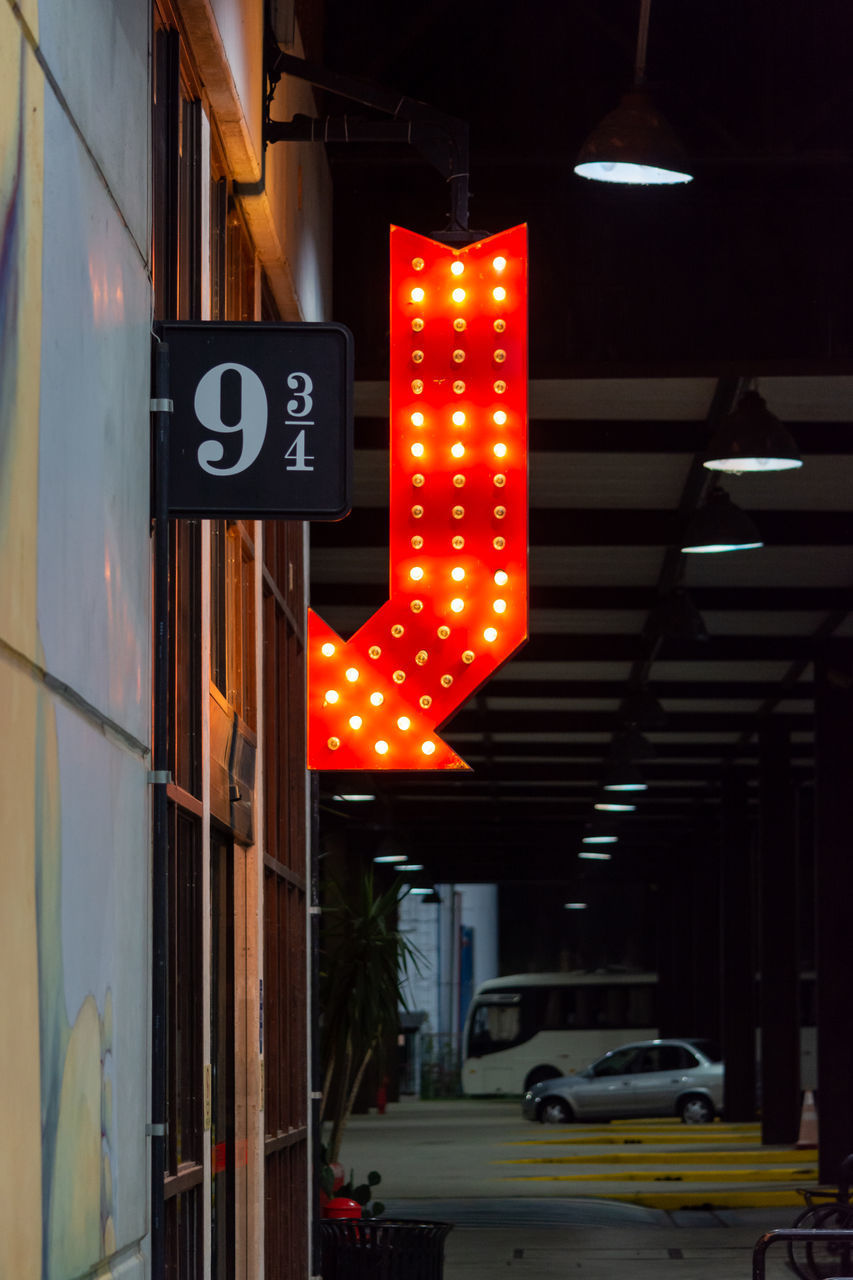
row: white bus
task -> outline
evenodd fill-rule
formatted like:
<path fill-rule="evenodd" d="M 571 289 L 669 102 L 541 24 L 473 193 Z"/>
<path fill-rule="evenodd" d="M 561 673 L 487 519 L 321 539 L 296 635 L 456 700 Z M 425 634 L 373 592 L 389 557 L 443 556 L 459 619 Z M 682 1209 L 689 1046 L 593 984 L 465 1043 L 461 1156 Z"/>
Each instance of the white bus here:
<path fill-rule="evenodd" d="M 539 1081 L 581 1070 L 604 1053 L 628 1041 L 657 1037 L 657 974 L 653 972 L 575 972 L 522 974 L 489 980 L 479 985 L 467 1014 L 462 1043 L 462 1088 L 465 1095 L 520 1094 Z M 800 984 L 800 1088 L 814 1090 L 817 1086 L 817 1070 L 814 973 L 803 973 Z M 756 1030 L 756 1056 L 760 1060 L 760 1030 Z"/>
<path fill-rule="evenodd" d="M 656 973 L 596 972 L 575 971 L 558 973 L 522 974 L 489 980 L 478 986 L 467 1015 L 462 1045 L 462 1088 L 465 1095 L 520 1094 L 536 1082 L 582 1069 L 610 1049 L 630 1040 L 656 1037 Z"/>

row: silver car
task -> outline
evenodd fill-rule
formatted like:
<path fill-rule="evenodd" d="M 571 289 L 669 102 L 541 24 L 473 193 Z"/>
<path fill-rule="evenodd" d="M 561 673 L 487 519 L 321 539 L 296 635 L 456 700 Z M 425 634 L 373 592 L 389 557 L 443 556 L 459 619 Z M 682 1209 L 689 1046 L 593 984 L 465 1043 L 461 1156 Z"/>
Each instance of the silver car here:
<path fill-rule="evenodd" d="M 614 1049 L 577 1074 L 541 1081 L 523 1094 L 522 1107 L 524 1118 L 548 1123 L 678 1115 L 687 1124 L 709 1123 L 722 1108 L 724 1068 L 716 1047 L 710 1041 L 687 1039 L 656 1039 L 637 1042 Z"/>

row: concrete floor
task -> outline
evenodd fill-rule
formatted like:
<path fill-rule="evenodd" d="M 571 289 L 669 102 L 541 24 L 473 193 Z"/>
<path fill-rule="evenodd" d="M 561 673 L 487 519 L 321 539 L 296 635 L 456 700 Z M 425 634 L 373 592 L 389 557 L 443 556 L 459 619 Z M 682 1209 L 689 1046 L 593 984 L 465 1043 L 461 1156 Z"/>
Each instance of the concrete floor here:
<path fill-rule="evenodd" d="M 595 1280 L 750 1280 L 754 1244 L 767 1229 L 790 1226 L 801 1202 L 792 1187 L 814 1183 L 813 1153 L 760 1148 L 754 1131 L 704 1130 L 688 1134 L 683 1125 L 541 1127 L 522 1120 L 517 1101 L 461 1099 L 391 1103 L 385 1115 L 353 1116 L 345 1135 L 340 1160 L 359 1179 L 375 1168 L 383 1177 L 376 1196 L 386 1204 L 385 1217 L 453 1222 L 445 1247 L 444 1280 L 490 1280 L 511 1270 L 528 1280 L 574 1275 Z M 767 1252 L 767 1280 L 791 1279 L 784 1246 L 778 1242 Z M 621 1197 L 645 1198 L 650 1202 L 639 1205 Z"/>

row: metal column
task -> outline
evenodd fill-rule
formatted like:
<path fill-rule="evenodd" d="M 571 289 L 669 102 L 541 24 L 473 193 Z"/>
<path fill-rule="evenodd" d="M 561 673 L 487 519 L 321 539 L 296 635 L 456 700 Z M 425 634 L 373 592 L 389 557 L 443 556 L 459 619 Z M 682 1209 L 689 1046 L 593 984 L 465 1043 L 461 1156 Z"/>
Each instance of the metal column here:
<path fill-rule="evenodd" d="M 817 979 L 819 1156 L 819 1181 L 836 1184 L 842 1159 L 853 1150 L 853 1020 L 851 1016 L 851 979 L 853 975 L 853 948 L 851 942 L 853 903 L 853 831 L 850 808 L 853 791 L 853 641 L 829 640 L 818 653 L 815 663 L 816 801 L 815 898 Z"/>
<path fill-rule="evenodd" d="M 697 834 L 693 847 L 691 930 L 692 944 L 690 959 L 692 983 L 692 1033 L 719 1042 L 721 1029 L 719 970 L 720 966 L 720 867 L 719 841 L 710 823 L 707 830 Z"/>
<path fill-rule="evenodd" d="M 759 1001 L 761 1032 L 762 1143 L 793 1143 L 798 1137 L 800 1110 L 799 1052 L 799 903 L 797 889 L 797 866 L 798 858 L 795 797 L 791 768 L 789 738 L 786 728 L 769 718 L 759 733 L 760 834 L 759 839 L 760 903 L 760 982 Z"/>
<path fill-rule="evenodd" d="M 720 928 L 720 989 L 723 1057 L 726 1065 L 724 1088 L 724 1113 L 730 1121 L 752 1121 L 756 1113 L 756 1067 L 755 1063 L 756 1021 L 755 978 L 757 958 L 754 935 L 753 850 L 753 830 L 749 812 L 747 785 L 742 775 L 732 769 L 723 779 L 721 826 Z"/>

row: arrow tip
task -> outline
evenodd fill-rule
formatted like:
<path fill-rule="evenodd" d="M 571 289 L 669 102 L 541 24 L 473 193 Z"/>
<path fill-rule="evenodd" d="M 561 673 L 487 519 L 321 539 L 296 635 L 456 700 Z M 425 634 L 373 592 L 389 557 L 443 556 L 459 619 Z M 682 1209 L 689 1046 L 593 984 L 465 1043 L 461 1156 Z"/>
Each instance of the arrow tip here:
<path fill-rule="evenodd" d="M 367 770 L 376 771 L 471 770 L 465 761 L 437 734 L 425 708 L 406 699 L 402 688 L 390 679 L 381 667 L 370 664 L 369 656 L 361 652 L 356 640 L 345 642 L 313 610 L 308 610 L 308 768 L 312 770 Z"/>

